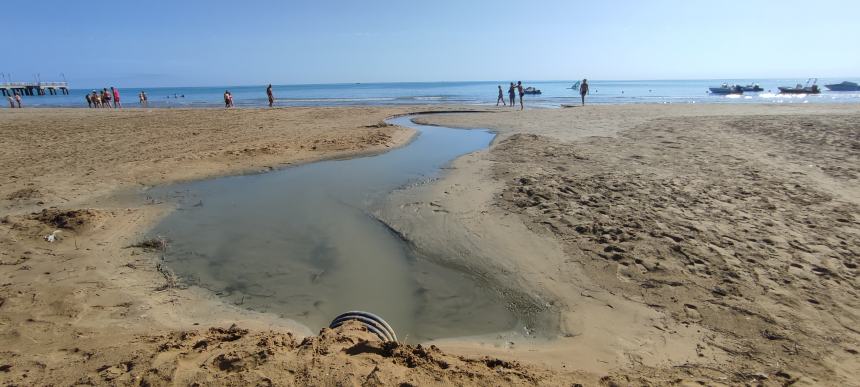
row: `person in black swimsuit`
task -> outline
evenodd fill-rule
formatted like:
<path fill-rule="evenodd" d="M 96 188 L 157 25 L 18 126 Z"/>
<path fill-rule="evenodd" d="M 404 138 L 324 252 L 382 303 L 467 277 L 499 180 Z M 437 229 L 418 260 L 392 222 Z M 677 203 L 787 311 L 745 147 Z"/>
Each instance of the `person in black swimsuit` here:
<path fill-rule="evenodd" d="M 587 79 L 583 79 L 583 80 L 580 86 L 580 91 L 582 103 L 583 107 L 585 102 L 585 97 L 589 92 L 589 86 L 587 82 Z"/>
<path fill-rule="evenodd" d="M 509 96 L 509 102 L 511 107 L 515 107 L 515 86 L 513 82 L 511 82 L 510 85 L 508 92 Z"/>

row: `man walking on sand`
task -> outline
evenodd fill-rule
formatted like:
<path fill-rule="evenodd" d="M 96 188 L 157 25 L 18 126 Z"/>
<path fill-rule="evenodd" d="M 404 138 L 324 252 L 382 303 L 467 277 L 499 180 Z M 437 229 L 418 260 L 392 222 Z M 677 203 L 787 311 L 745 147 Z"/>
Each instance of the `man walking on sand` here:
<path fill-rule="evenodd" d="M 496 106 L 498 106 L 500 101 L 503 105 L 504 106 L 506 106 L 502 88 L 500 84 L 498 87 L 498 97 Z"/>
<path fill-rule="evenodd" d="M 520 106 L 521 104 L 521 110 L 525 109 L 524 108 L 523 99 L 524 93 L 524 89 L 521 83 L 521 81 L 518 81 L 517 84 L 517 88 L 519 96 Z"/>
<path fill-rule="evenodd" d="M 580 93 L 582 102 L 582 106 L 584 106 L 585 102 L 585 97 L 589 92 L 589 86 L 587 82 L 587 79 L 583 79 L 580 86 Z"/>
<path fill-rule="evenodd" d="M 269 84 L 266 90 L 267 95 L 268 99 L 269 106 L 270 108 L 273 107 L 273 104 L 275 100 L 273 93 L 272 86 L 273 85 Z"/>

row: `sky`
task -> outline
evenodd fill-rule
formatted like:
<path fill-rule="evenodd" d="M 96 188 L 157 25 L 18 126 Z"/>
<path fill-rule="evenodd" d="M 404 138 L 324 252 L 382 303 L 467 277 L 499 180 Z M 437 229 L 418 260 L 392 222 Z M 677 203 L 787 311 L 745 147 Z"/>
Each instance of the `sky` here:
<path fill-rule="evenodd" d="M 0 72 L 16 81 L 32 81 L 37 73 L 42 81 L 61 80 L 61 73 L 75 87 L 89 88 L 107 84 L 131 87 L 383 82 L 421 82 L 514 79 L 537 80 L 599 79 L 604 80 L 762 78 L 855 77 L 860 75 L 860 1 L 854 0 L 701 0 L 552 0 L 542 1 L 390 0 L 274 1 L 171 0 L 87 2 L 62 0 L 7 1 L 3 7 L 4 37 L 1 50 L 13 53 L 0 62 Z"/>

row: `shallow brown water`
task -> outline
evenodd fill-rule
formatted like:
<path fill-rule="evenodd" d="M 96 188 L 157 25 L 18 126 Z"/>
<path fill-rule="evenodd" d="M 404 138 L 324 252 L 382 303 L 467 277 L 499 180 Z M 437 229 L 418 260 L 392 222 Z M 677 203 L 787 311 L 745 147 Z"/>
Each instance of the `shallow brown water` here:
<path fill-rule="evenodd" d="M 230 177 L 158 188 L 148 194 L 176 199 L 179 207 L 153 230 L 152 235 L 165 235 L 171 242 L 165 256 L 166 264 L 187 282 L 210 289 L 233 303 L 255 310 L 275 313 L 301 322 L 313 329 L 322 328 L 338 313 L 355 309 L 371 311 L 384 317 L 402 338 L 417 340 L 476 335 L 514 330 L 520 323 L 494 288 L 473 275 L 445 267 L 417 252 L 367 212 L 384 195 L 399 187 L 425 182 L 437 176 L 440 168 L 458 156 L 488 147 L 494 135 L 484 130 L 466 130 L 416 125 L 405 117 L 391 120 L 394 124 L 413 127 L 421 134 L 407 146 L 378 155 L 344 160 L 325 161 L 262 174 Z"/>

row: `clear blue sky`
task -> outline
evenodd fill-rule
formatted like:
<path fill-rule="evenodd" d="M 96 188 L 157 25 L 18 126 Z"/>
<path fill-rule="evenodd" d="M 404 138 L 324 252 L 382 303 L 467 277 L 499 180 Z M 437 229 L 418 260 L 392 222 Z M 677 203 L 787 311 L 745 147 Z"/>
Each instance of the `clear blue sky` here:
<path fill-rule="evenodd" d="M 78 87 L 112 84 L 124 86 L 175 86 L 310 83 L 522 79 L 539 80 L 576 79 L 792 78 L 860 76 L 860 0 L 728 0 L 712 1 L 672 0 L 432 1 L 223 1 L 219 0 L 195 1 L 123 1 L 20 0 L 3 2 L 3 47 L 18 55 L 4 57 L 0 70 L 18 80 L 31 80 L 37 72 L 45 81 L 63 74 Z"/>

